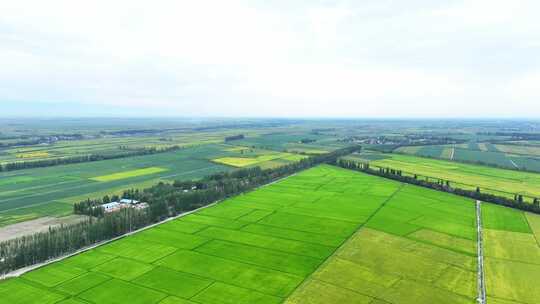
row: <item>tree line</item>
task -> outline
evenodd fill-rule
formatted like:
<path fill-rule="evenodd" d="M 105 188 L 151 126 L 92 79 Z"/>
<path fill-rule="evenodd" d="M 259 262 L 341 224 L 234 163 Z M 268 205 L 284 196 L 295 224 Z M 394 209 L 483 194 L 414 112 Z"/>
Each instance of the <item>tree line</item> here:
<path fill-rule="evenodd" d="M 124 158 L 136 156 L 140 156 L 173 151 L 183 149 L 183 147 L 176 145 L 163 148 L 149 147 L 151 148 L 143 148 L 130 150 L 124 147 L 120 147 L 120 150 L 127 151 L 127 152 L 104 154 L 93 154 L 58 158 L 28 161 L 19 161 L 10 163 L 0 164 L 0 172 L 42 167 L 46 167 L 69 164 L 88 162 L 99 161 L 103 160 Z"/>
<path fill-rule="evenodd" d="M 348 169 L 360 171 L 373 175 L 384 177 L 406 183 L 451 193 L 462 196 L 468 197 L 474 199 L 514 208 L 540 214 L 540 202 L 539 198 L 534 198 L 532 204 L 525 202 L 522 194 L 515 194 L 513 199 L 488 193 L 482 192 L 480 187 L 476 186 L 474 190 L 464 189 L 453 187 L 450 181 L 442 179 L 431 181 L 423 179 L 419 179 L 418 175 L 410 176 L 405 176 L 402 171 L 397 169 L 377 167 L 377 169 L 370 167 L 369 163 L 364 163 L 350 160 L 338 159 L 335 164 L 341 167 Z"/>
<path fill-rule="evenodd" d="M 240 140 L 245 138 L 244 134 L 237 134 L 239 135 L 234 135 L 225 137 L 224 140 L 226 142 L 237 140 Z"/>
<path fill-rule="evenodd" d="M 0 243 L 0 273 L 4 273 L 74 252 L 80 249 L 127 233 L 181 214 L 258 187 L 322 163 L 335 163 L 338 158 L 360 150 L 360 146 L 352 146 L 321 155 L 312 156 L 291 164 L 276 168 L 268 169 L 262 169 L 258 167 L 242 169 L 214 174 L 197 181 L 186 180 L 169 183 L 161 182 L 151 187 L 144 189 L 129 189 L 124 191 L 122 198 L 132 199 L 147 202 L 149 207 L 141 210 L 127 208 L 111 213 L 104 213 L 99 203 L 118 198 L 113 196 L 97 200 L 87 200 L 74 204 L 75 213 L 92 215 L 86 220 L 77 224 L 60 226 L 41 233 L 6 241 Z"/>

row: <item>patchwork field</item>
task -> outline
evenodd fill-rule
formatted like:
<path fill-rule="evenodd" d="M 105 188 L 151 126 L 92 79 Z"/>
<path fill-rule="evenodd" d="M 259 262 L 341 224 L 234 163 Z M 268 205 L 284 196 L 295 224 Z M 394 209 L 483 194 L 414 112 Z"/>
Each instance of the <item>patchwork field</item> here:
<path fill-rule="evenodd" d="M 503 304 L 523 303 L 531 304 L 540 302 L 540 291 L 537 287 L 537 283 L 540 278 L 540 249 L 538 241 L 540 236 L 540 216 L 538 215 L 489 204 L 483 204 L 482 210 L 483 214 L 485 267 L 486 283 L 488 303 Z"/>
<path fill-rule="evenodd" d="M 215 206 L 98 248 L 7 281 L 0 284 L 0 296 L 11 303 L 57 303 L 64 300 L 95 303 L 280 303 L 351 235 L 399 187 L 397 183 L 329 166 L 322 166 L 301 173 L 275 184 L 228 200 Z M 11 289 L 25 290 L 25 293 L 11 293 Z"/>
<path fill-rule="evenodd" d="M 243 150 L 237 148 L 231 151 L 239 151 L 243 154 L 241 156 L 223 157 L 211 160 L 216 163 L 227 165 L 235 167 L 245 167 L 259 165 L 263 165 L 264 167 L 270 167 L 272 166 L 264 166 L 265 164 L 276 164 L 281 165 L 289 163 L 298 161 L 307 157 L 307 156 L 296 154 L 282 152 L 278 152 L 267 150 L 259 150 L 247 149 Z M 249 152 L 242 152 L 247 150 Z"/>
<path fill-rule="evenodd" d="M 0 282 L 0 297 L 10 303 L 96 303 L 224 304 L 279 303 L 385 303 L 389 304 L 444 303 L 474 303 L 476 289 L 475 228 L 474 204 L 469 200 L 376 177 L 325 165 L 314 168 L 252 192 L 229 199 L 219 204 L 28 273 L 19 278 Z"/>
<path fill-rule="evenodd" d="M 221 144 L 208 144 L 184 149 L 173 152 L 101 161 L 13 171 L 0 173 L 0 226 L 45 216 L 60 216 L 68 214 L 72 211 L 72 204 L 89 198 L 97 198 L 105 195 L 120 194 L 123 190 L 131 188 L 145 188 L 164 180 L 185 179 L 197 179 L 216 172 L 230 170 L 236 167 L 257 166 L 264 168 L 273 168 L 299 161 L 308 156 L 296 154 Z"/>
<path fill-rule="evenodd" d="M 417 146 L 399 147 L 394 152 L 426 157 L 465 162 L 475 162 L 504 168 L 525 170 L 529 171 L 540 172 L 540 148 L 531 146 L 507 145 L 502 144 L 480 143 L 472 142 L 467 144 L 450 145 Z"/>
<path fill-rule="evenodd" d="M 451 304 L 474 303 L 477 295 L 475 213 L 474 204 L 469 200 L 408 185 L 398 190 L 377 213 L 303 284 L 286 302 L 290 304 L 311 303 L 368 303 L 417 304 L 446 303 Z"/>
<path fill-rule="evenodd" d="M 168 153 L 93 162 L 4 172 L 0 173 L 0 226 L 44 216 L 58 216 L 69 214 L 72 210 L 72 204 L 90 197 L 95 198 L 108 194 L 117 193 L 129 188 L 141 188 L 155 184 L 160 180 L 184 179 L 199 178 L 212 173 L 232 169 L 228 166 L 212 163 L 210 159 L 222 155 L 234 155 L 234 153 L 223 151 L 223 147 L 218 145 L 206 145 Z"/>
<path fill-rule="evenodd" d="M 252 136 L 260 135 L 261 130 L 253 129 L 242 129 L 202 131 L 203 130 L 195 131 L 168 129 L 156 130 L 155 134 L 151 132 L 142 136 L 102 136 L 95 138 L 86 138 L 78 140 L 60 140 L 45 144 L 39 144 L 26 146 L 12 147 L 4 149 L 0 149 L 0 164 L 18 161 L 29 161 L 86 155 L 91 154 L 103 154 L 107 155 L 123 153 L 125 149 L 156 148 L 165 148 L 173 146 L 189 147 L 206 144 L 216 144 L 223 143 L 225 137 L 236 134 L 241 133 Z M 92 133 L 91 130 L 79 130 L 83 134 L 87 132 Z M 72 132 L 72 129 L 66 129 Z M 5 142 L 0 140 L 0 143 Z"/>
<path fill-rule="evenodd" d="M 388 167 L 410 173 L 448 180 L 465 188 L 469 188 L 473 189 L 477 186 L 484 190 L 484 192 L 492 192 L 499 195 L 505 195 L 511 198 L 516 193 L 534 197 L 540 197 L 540 174 L 516 171 L 476 165 L 445 161 L 399 154 L 378 154 L 379 158 L 373 160 L 367 159 L 363 159 L 376 166 Z M 362 160 L 363 156 L 361 155 L 351 159 Z"/>
<path fill-rule="evenodd" d="M 335 136 L 316 134 L 307 134 L 304 132 L 290 132 L 266 134 L 258 136 L 248 137 L 244 139 L 233 142 L 238 145 L 274 150 L 311 154 L 317 154 L 326 153 L 346 146 L 346 144 L 339 142 Z"/>

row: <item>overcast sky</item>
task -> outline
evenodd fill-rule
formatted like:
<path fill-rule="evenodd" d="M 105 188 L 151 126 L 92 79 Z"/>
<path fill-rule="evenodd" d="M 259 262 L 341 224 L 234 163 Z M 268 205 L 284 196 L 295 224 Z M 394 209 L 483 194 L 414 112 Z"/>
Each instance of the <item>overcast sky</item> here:
<path fill-rule="evenodd" d="M 373 0 L 329 1 L 261 1 L 104 0 L 80 1 L 68 0 L 0 1 L 0 115 L 51 116 L 233 116 L 454 117 L 540 117 L 540 0 L 398 1 Z"/>

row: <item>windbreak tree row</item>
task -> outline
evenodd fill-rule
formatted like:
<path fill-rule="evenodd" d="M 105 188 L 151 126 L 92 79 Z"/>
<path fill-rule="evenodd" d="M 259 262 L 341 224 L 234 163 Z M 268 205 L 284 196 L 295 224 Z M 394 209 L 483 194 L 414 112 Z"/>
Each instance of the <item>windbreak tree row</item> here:
<path fill-rule="evenodd" d="M 375 167 L 371 167 L 368 163 L 364 163 L 350 160 L 338 159 L 335 164 L 341 167 L 361 171 L 370 174 L 388 178 L 402 182 L 447 192 L 483 201 L 527 211 L 540 214 L 540 199 L 536 198 L 532 198 L 532 204 L 524 201 L 523 195 L 519 194 L 515 194 L 514 199 L 483 192 L 480 187 L 476 187 L 475 190 L 461 189 L 462 188 L 452 186 L 450 181 L 442 179 L 435 181 L 419 179 L 417 175 L 411 176 L 407 176 L 403 175 L 401 170 L 391 168 Z"/>

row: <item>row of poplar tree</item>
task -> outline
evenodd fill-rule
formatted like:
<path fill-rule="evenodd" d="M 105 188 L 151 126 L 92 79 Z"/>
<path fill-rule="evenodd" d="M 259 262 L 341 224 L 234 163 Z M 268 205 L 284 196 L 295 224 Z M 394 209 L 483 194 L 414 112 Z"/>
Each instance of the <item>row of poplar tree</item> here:
<path fill-rule="evenodd" d="M 441 179 L 435 180 L 420 179 L 417 175 L 409 176 L 403 175 L 402 171 L 397 169 L 378 167 L 372 167 L 367 163 L 343 159 L 338 159 L 336 165 L 349 169 L 357 170 L 371 174 L 388 178 L 411 184 L 433 189 L 447 192 L 487 202 L 493 203 L 540 214 L 540 199 L 536 198 L 532 198 L 532 204 L 524 201 L 523 195 L 519 194 L 515 194 L 513 199 L 503 196 L 482 192 L 481 188 L 477 186 L 474 190 L 460 188 L 456 186 L 450 181 Z"/>

